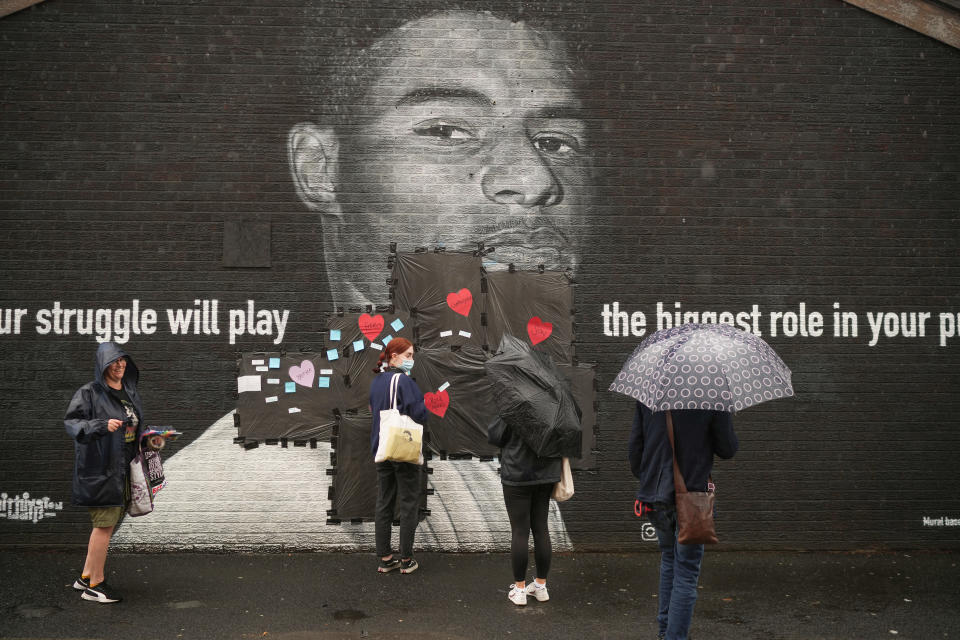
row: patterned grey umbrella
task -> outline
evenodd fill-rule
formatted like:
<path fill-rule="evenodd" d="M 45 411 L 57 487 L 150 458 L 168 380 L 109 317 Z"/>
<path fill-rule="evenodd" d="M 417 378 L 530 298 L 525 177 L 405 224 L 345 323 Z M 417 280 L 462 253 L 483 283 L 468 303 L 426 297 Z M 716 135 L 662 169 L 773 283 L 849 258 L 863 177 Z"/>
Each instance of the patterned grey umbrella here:
<path fill-rule="evenodd" d="M 654 411 L 689 409 L 704 409 L 735 412 L 769 400 L 794 396 L 790 370 L 767 343 L 755 335 L 724 324 L 686 324 L 651 334 L 637 348 L 627 361 L 609 389 L 630 396 Z"/>

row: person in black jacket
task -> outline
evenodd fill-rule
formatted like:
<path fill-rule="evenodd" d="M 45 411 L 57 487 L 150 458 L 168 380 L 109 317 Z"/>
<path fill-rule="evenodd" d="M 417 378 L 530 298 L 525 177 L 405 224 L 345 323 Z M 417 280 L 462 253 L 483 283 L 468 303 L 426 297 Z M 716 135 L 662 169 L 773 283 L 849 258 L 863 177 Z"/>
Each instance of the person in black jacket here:
<path fill-rule="evenodd" d="M 661 555 L 658 612 L 659 638 L 682 640 L 687 638 L 697 595 L 697 585 L 704 548 L 702 544 L 679 544 L 676 539 L 676 517 L 673 466 L 673 452 L 667 435 L 666 412 L 654 413 L 638 401 L 628 444 L 631 469 L 640 482 L 637 498 L 641 506 L 638 512 L 648 516 L 656 529 Z M 729 413 L 709 410 L 676 410 L 671 412 L 678 465 L 688 491 L 707 491 L 714 455 L 726 459 L 732 458 L 739 445 Z"/>
<path fill-rule="evenodd" d="M 549 599 L 546 582 L 550 567 L 552 550 L 548 527 L 549 503 L 553 487 L 561 478 L 561 458 L 539 457 L 503 419 L 498 416 L 488 429 L 488 442 L 501 448 L 500 459 L 500 472 L 505 504 L 512 529 L 511 550 L 514 581 L 507 596 L 515 605 L 526 605 L 528 594 L 543 602 Z M 525 580 L 528 561 L 528 541 L 531 530 L 533 531 L 536 579 L 527 586 Z"/>
<path fill-rule="evenodd" d="M 95 380 L 82 386 L 73 396 L 64 418 L 65 428 L 75 445 L 75 465 L 72 496 L 75 505 L 88 507 L 93 527 L 89 540 L 87 555 L 81 576 L 73 584 L 83 599 L 101 603 L 119 602 L 122 598 L 105 581 L 105 562 L 111 536 L 130 499 L 128 468 L 135 455 L 142 428 L 142 405 L 137 389 L 139 372 L 132 359 L 113 342 L 99 344 L 96 356 Z"/>

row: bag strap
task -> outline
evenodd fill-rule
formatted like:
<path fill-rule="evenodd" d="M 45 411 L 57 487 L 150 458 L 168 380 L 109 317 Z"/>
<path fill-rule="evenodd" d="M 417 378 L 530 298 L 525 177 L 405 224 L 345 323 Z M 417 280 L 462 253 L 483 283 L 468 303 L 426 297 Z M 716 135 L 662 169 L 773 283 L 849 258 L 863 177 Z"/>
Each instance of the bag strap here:
<path fill-rule="evenodd" d="M 390 408 L 394 410 L 396 409 L 396 397 L 398 393 L 399 376 L 403 374 L 398 373 L 394 374 L 391 380 L 390 393 Z"/>
<path fill-rule="evenodd" d="M 687 489 L 678 465 L 676 454 L 673 423 L 670 409 L 666 413 L 667 431 L 673 455 L 673 470 L 675 489 L 675 493 L 688 493 Z"/>

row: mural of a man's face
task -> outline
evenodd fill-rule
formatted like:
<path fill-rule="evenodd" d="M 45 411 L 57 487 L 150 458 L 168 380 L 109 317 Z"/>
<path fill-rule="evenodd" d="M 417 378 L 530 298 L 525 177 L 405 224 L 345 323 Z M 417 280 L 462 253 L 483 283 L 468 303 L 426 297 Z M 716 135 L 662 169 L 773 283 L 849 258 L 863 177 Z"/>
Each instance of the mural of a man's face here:
<path fill-rule="evenodd" d="M 442 12 L 404 24 L 364 52 L 370 75 L 348 121 L 335 128 L 307 122 L 294 126 L 289 135 L 289 161 L 298 193 L 307 206 L 323 213 L 324 252 L 331 286 L 337 304 L 386 303 L 385 260 L 390 241 L 407 251 L 422 245 L 471 250 L 480 242 L 497 248 L 484 259 L 487 270 L 503 269 L 511 262 L 519 268 L 575 269 L 578 261 L 577 229 L 586 208 L 590 177 L 585 124 L 581 117 L 573 76 L 560 45 L 522 24 L 471 12 Z"/>

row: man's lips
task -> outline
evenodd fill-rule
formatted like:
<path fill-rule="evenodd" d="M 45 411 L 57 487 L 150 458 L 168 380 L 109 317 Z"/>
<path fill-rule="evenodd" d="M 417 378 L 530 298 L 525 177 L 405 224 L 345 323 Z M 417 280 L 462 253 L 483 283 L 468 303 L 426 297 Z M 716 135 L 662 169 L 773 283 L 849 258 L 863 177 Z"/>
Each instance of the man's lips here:
<path fill-rule="evenodd" d="M 505 229 L 489 234 L 482 238 L 483 244 L 495 247 L 506 246 L 522 247 L 532 250 L 551 247 L 557 250 L 564 251 L 569 249 L 569 243 L 565 237 L 555 229 L 545 226 L 532 229 L 528 229 L 516 227 Z"/>
<path fill-rule="evenodd" d="M 512 263 L 519 266 L 531 267 L 541 265 L 552 270 L 560 270 L 574 266 L 569 243 L 562 234 L 548 227 L 541 227 L 533 229 L 518 228 L 514 227 L 489 234 L 482 239 L 485 246 L 494 248 L 493 252 L 485 256 L 484 261 L 486 266 L 495 268 L 496 265 L 506 265 Z"/>

